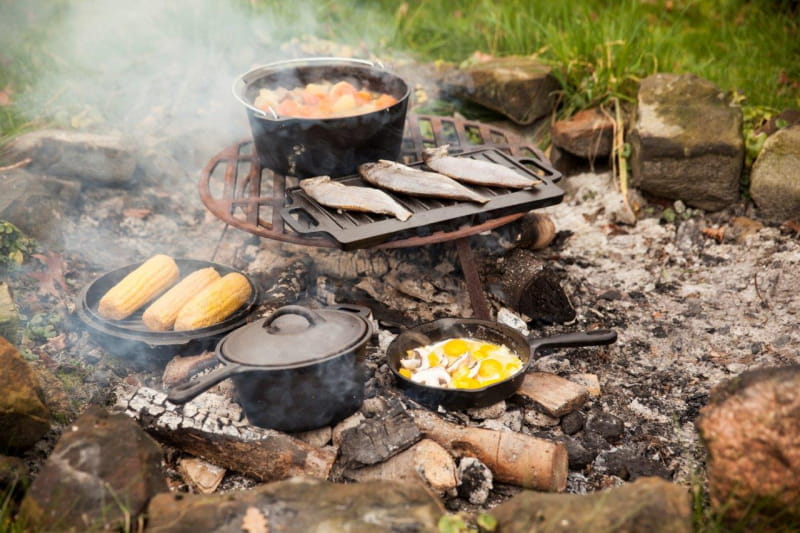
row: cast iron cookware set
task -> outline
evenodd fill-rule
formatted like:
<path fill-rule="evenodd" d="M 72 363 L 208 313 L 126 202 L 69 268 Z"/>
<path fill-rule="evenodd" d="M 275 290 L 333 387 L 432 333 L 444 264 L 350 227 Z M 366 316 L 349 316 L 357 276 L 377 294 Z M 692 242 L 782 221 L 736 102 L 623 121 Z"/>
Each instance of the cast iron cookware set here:
<path fill-rule="evenodd" d="M 185 403 L 225 379 L 232 379 L 238 400 L 251 424 L 289 432 L 303 431 L 332 424 L 357 411 L 363 402 L 365 378 L 364 356 L 373 333 L 368 308 L 346 305 L 315 309 L 296 305 L 284 306 L 267 317 L 250 321 L 258 301 L 258 290 L 254 283 L 251 299 L 227 320 L 208 328 L 186 332 L 148 332 L 141 322 L 140 313 L 125 321 L 110 321 L 100 318 L 96 311 L 100 297 L 138 264 L 107 273 L 88 285 L 79 295 L 78 314 L 92 332 L 111 341 L 135 347 L 169 351 L 193 342 L 213 343 L 218 366 L 213 371 L 170 389 L 167 399 L 174 403 Z M 301 178 L 325 174 L 340 176 L 354 173 L 360 163 L 382 159 L 396 160 L 399 156 L 410 89 L 401 78 L 363 59 L 314 58 L 278 62 L 251 70 L 235 81 L 233 94 L 245 105 L 258 157 L 264 167 Z M 464 318 L 445 318 L 413 327 L 399 334 L 388 347 L 386 358 L 400 390 L 425 407 L 459 409 L 489 405 L 509 397 L 518 390 L 539 348 L 602 345 L 615 342 L 616 332 L 605 330 L 572 333 L 543 338 L 527 338 L 510 327 L 492 321 Z M 408 350 L 457 336 L 505 345 L 524 362 L 521 370 L 504 380 L 478 389 L 445 389 L 419 384 L 399 374 L 400 362 Z M 260 88 L 279 85 L 298 86 L 329 79 L 353 81 L 367 89 L 391 94 L 399 101 L 388 108 L 362 115 L 322 119 L 279 117 L 254 107 L 252 103 Z M 222 275 L 234 269 L 204 261 L 177 260 L 183 272 L 213 265 Z"/>

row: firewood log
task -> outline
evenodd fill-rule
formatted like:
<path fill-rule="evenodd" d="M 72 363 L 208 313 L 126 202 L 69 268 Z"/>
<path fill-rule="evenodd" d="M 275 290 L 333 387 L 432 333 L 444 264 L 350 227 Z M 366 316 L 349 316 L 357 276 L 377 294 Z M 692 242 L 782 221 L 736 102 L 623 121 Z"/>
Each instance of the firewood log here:
<path fill-rule="evenodd" d="M 414 410 L 412 415 L 425 436 L 438 443 L 457 457 L 475 457 L 491 469 L 495 480 L 527 488 L 546 491 L 563 491 L 566 487 L 568 468 L 568 456 L 566 447 L 562 444 L 510 431 L 500 431 L 471 427 L 464 427 L 444 421 L 438 416 L 428 411 Z"/>

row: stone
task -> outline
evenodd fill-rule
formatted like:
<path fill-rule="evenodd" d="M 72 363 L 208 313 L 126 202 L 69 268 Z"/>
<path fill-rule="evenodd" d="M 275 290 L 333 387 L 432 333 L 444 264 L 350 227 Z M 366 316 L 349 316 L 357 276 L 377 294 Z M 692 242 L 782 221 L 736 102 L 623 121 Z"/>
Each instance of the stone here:
<path fill-rule="evenodd" d="M 618 487 L 585 495 L 563 494 L 551 494 L 529 491 L 525 491 L 493 509 L 492 513 L 498 521 L 498 531 L 505 533 L 530 533 L 534 531 L 560 532 L 589 531 L 596 533 L 626 532 L 673 533 L 690 533 L 692 529 L 691 500 L 688 491 L 682 486 L 670 483 L 659 478 L 640 478 L 634 482 Z"/>
<path fill-rule="evenodd" d="M 373 481 L 350 484 L 336 484 L 322 480 L 303 478 L 293 478 L 288 480 L 270 483 L 250 490 L 210 495 L 195 495 L 164 493 L 154 496 L 147 510 L 149 533 L 194 533 L 198 531 L 242 531 L 245 517 L 248 513 L 260 515 L 267 524 L 262 530 L 286 533 L 305 533 L 313 531 L 347 531 L 353 533 L 369 533 L 410 531 L 434 533 L 438 531 L 437 523 L 442 513 L 439 501 L 423 486 L 389 481 Z"/>
<path fill-rule="evenodd" d="M 723 510 L 730 519 L 737 520 L 746 515 L 749 509 L 754 509 L 765 518 L 773 514 L 800 517 L 800 455 L 800 364 L 784 367 L 773 367 L 747 371 L 732 380 L 724 382 L 712 389 L 707 405 L 701 409 L 695 422 L 708 455 L 708 485 L 712 503 L 717 508 Z"/>
<path fill-rule="evenodd" d="M 80 198 L 81 186 L 77 181 L 35 174 L 23 169 L 16 169 L 0 173 L 0 219 L 7 220 L 16 226 L 27 236 L 55 248 L 61 248 L 64 239 L 63 228 L 65 211 L 75 209 Z"/>
<path fill-rule="evenodd" d="M 33 370 L 12 344 L 0 336 L 0 392 L 0 448 L 22 451 L 31 447 L 49 431 L 51 413 L 45 402 L 40 385 Z"/>
<path fill-rule="evenodd" d="M 631 185 L 653 195 L 670 199 L 679 199 L 691 206 L 710 211 L 723 209 L 738 200 L 740 180 L 744 158 L 744 146 L 741 109 L 733 105 L 732 98 L 710 82 L 694 75 L 656 74 L 641 80 L 635 121 L 629 137 L 631 148 Z"/>
<path fill-rule="evenodd" d="M 611 155 L 613 145 L 614 127 L 614 121 L 611 115 L 598 108 L 589 108 L 578 112 L 567 120 L 556 121 L 553 125 L 551 132 L 553 144 L 558 147 L 570 153 L 587 159 L 606 158 Z"/>
<path fill-rule="evenodd" d="M 150 437 L 130 418 L 122 414 L 111 414 L 99 407 L 91 407 L 71 425 L 67 427 L 25 496 L 20 507 L 20 517 L 24 523 L 39 531 L 83 531 L 121 528 L 126 524 L 135 523 L 152 496 L 167 489 L 164 475 L 161 469 L 162 452 L 158 444 Z"/>
<path fill-rule="evenodd" d="M 131 140 L 118 135 L 108 135 L 66 130 L 45 129 L 18 136 L 5 146 L 4 153 L 5 159 L 15 161 L 31 158 L 28 170 L 56 176 L 76 178 L 107 186 L 120 186 L 129 185 L 132 180 L 136 166 L 136 157 Z"/>
<path fill-rule="evenodd" d="M 758 209 L 759 216 L 767 221 L 782 222 L 800 217 L 800 124 L 779 130 L 766 140 L 762 149 L 752 168 L 750 176 L 750 194 Z"/>
<path fill-rule="evenodd" d="M 532 401 L 540 407 L 543 412 L 553 417 L 560 417 L 581 407 L 588 398 L 588 393 L 585 388 L 555 374 L 544 372 L 528 372 L 516 393 Z"/>
<path fill-rule="evenodd" d="M 507 56 L 476 63 L 467 67 L 453 70 L 444 75 L 442 83 L 444 90 L 459 98 L 468 100 L 503 114 L 516 123 L 522 125 L 530 125 L 537 119 L 551 113 L 556 103 L 555 93 L 561 86 L 551 72 L 551 68 L 531 57 L 517 56 Z"/>

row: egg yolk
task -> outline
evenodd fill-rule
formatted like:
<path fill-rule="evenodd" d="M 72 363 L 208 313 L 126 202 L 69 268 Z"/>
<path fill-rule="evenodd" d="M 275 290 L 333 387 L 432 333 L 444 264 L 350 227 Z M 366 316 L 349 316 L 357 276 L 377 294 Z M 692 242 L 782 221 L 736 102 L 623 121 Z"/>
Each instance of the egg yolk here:
<path fill-rule="evenodd" d="M 400 375 L 408 379 L 410 379 L 412 375 L 412 371 L 406 368 L 400 368 L 398 372 Z"/>
<path fill-rule="evenodd" d="M 482 387 L 483 385 L 481 382 L 474 378 L 465 376 L 463 377 L 455 378 L 453 381 L 453 385 L 455 388 L 468 389 L 473 389 Z"/>
<path fill-rule="evenodd" d="M 500 362 L 494 359 L 484 359 L 481 363 L 478 371 L 478 375 L 482 378 L 490 378 L 494 377 L 498 375 L 502 372 L 503 368 Z"/>
<path fill-rule="evenodd" d="M 445 343 L 442 348 L 445 354 L 449 356 L 457 356 L 462 354 L 467 351 L 468 347 L 467 342 L 462 339 L 454 339 Z"/>

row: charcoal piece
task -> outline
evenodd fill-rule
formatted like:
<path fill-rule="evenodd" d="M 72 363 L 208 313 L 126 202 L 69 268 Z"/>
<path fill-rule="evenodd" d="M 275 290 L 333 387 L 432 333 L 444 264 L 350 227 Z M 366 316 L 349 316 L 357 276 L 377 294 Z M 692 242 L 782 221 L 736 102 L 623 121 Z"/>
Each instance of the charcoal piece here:
<path fill-rule="evenodd" d="M 530 251 L 522 249 L 515 249 L 499 264 L 496 271 L 487 275 L 490 289 L 496 298 L 514 310 L 527 316 L 535 323 L 548 324 L 569 322 L 575 318 L 576 313 L 567 295 L 562 287 L 560 274 Z"/>
<path fill-rule="evenodd" d="M 485 504 L 493 487 L 493 476 L 491 470 L 484 464 L 474 457 L 464 457 L 459 461 L 458 468 L 458 472 L 461 482 L 458 488 L 458 496 L 467 500 L 471 503 L 477 505 L 481 505 Z"/>
<path fill-rule="evenodd" d="M 384 416 L 367 419 L 357 426 L 346 431 L 342 435 L 340 450 L 340 459 L 343 464 L 353 468 L 375 464 L 383 461 L 410 447 L 422 438 L 421 432 L 411 416 L 402 407 L 393 407 Z"/>
<path fill-rule="evenodd" d="M 574 411 L 563 416 L 561 420 L 561 428 L 564 433 L 568 435 L 573 435 L 582 429 L 584 425 L 584 415 L 578 411 Z"/>
<path fill-rule="evenodd" d="M 624 431 L 624 422 L 618 417 L 609 413 L 599 412 L 590 414 L 586 424 L 587 429 L 599 434 L 611 443 L 620 438 Z"/>
<path fill-rule="evenodd" d="M 581 470 L 593 462 L 598 453 L 598 450 L 594 448 L 588 448 L 580 441 L 570 437 L 566 437 L 563 442 L 568 452 L 569 469 L 574 470 Z"/>
<path fill-rule="evenodd" d="M 624 448 L 619 448 L 614 450 L 602 453 L 598 459 L 598 464 L 609 473 L 627 481 L 632 481 L 640 477 L 648 477 L 657 476 L 671 481 L 672 476 L 669 470 L 659 462 L 640 456 L 632 450 Z"/>

